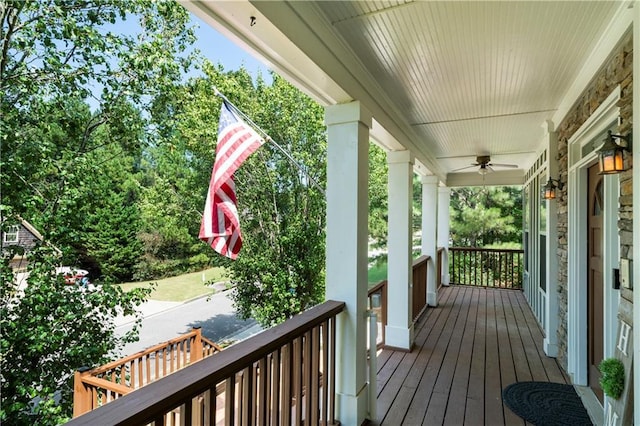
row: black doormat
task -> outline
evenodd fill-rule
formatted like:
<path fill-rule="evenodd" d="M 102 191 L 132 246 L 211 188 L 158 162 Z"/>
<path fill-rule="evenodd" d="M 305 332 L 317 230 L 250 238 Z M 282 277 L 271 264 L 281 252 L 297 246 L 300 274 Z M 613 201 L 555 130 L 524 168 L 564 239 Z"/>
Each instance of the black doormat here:
<path fill-rule="evenodd" d="M 504 403 L 516 414 L 532 424 L 539 426 L 545 426 L 592 425 L 590 418 L 573 386 L 565 384 L 541 382 L 519 382 L 507 386 L 502 393 Z"/>

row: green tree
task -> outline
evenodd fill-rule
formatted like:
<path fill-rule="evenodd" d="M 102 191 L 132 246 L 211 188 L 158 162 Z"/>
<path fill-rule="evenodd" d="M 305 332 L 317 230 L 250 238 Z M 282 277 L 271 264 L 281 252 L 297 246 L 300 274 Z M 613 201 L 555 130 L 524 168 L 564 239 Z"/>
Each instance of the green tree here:
<path fill-rule="evenodd" d="M 307 175 L 292 165 L 279 150 L 268 142 L 249 158 L 236 173 L 235 179 L 243 243 L 242 250 L 237 260 L 231 261 L 220 256 L 204 244 L 200 243 L 215 260 L 230 269 L 235 287 L 233 297 L 240 316 L 254 318 L 265 325 L 275 324 L 321 301 L 324 293 L 324 237 L 325 203 L 324 194 L 312 184 Z M 193 79 L 173 98 L 159 100 L 155 112 L 159 125 L 159 132 L 174 150 L 178 162 L 185 165 L 190 177 L 184 187 L 174 189 L 179 194 L 185 191 L 201 195 L 190 199 L 199 201 L 197 205 L 184 206 L 191 211 L 202 211 L 215 154 L 221 99 L 214 94 L 216 88 L 260 126 L 301 164 L 313 179 L 325 185 L 326 141 L 322 108 L 275 74 L 270 87 L 261 78 L 254 84 L 246 70 L 228 72 L 208 64 L 204 66 L 205 77 Z M 201 215 L 188 213 L 183 217 L 190 222 L 191 235 L 197 235 Z M 168 208 L 176 203 L 166 196 Z M 165 150 L 161 156 L 168 157 L 173 153 Z"/>
<path fill-rule="evenodd" d="M 388 228 L 388 174 L 387 157 L 385 151 L 381 148 L 371 142 L 369 145 L 369 207 L 368 226 L 369 238 L 374 241 L 376 247 L 386 247 Z"/>
<path fill-rule="evenodd" d="M 450 234 L 453 246 L 470 247 L 483 247 L 502 244 L 515 245 L 521 244 L 522 214 L 522 200 L 521 189 L 514 187 L 466 187 L 453 189 L 451 195 L 450 217 L 451 221 Z"/>
<path fill-rule="evenodd" d="M 56 265 L 56 254 L 50 247 L 42 246 L 29 253 L 29 275 L 26 288 L 19 290 L 8 261 L 14 252 L 10 249 L 4 253 L 0 268 L 1 281 L 0 292 L 0 327 L 2 331 L 0 338 L 0 365 L 2 389 L 2 404 L 0 415 L 3 423 L 15 425 L 32 424 L 60 424 L 72 415 L 73 371 L 85 366 L 97 366 L 109 360 L 109 355 L 116 353 L 127 343 L 137 338 L 139 319 L 132 330 L 122 337 L 116 337 L 114 318 L 120 313 L 136 315 L 135 309 L 146 297 L 150 290 L 134 291 L 125 294 L 120 287 L 104 284 L 94 288 L 87 288 L 65 285 L 62 277 L 53 275 Z"/>
<path fill-rule="evenodd" d="M 242 252 L 236 261 L 230 264 L 235 286 L 233 297 L 240 316 L 254 318 L 264 325 L 273 325 L 322 301 L 324 295 L 325 221 L 326 202 L 324 192 L 315 186 L 307 175 L 324 187 L 326 180 L 326 131 L 323 123 L 324 111 L 319 105 L 281 78 L 274 75 L 273 85 L 269 87 L 258 84 L 254 120 L 303 167 L 306 174 L 291 164 L 279 150 L 270 145 L 262 147 L 238 171 L 236 181 L 244 236 Z"/>
<path fill-rule="evenodd" d="M 131 227 L 119 236 L 115 229 L 136 218 L 135 200 L 136 192 L 132 180 L 122 177 L 134 169 L 143 151 L 145 140 L 139 131 L 142 120 L 156 94 L 172 90 L 191 58 L 179 56 L 194 38 L 188 26 L 189 16 L 182 6 L 170 1 L 156 2 L 149 0 L 70 0 L 24 1 L 0 1 L 2 25 L 0 68 L 0 141 L 2 148 L 0 166 L 2 227 L 15 223 L 18 214 L 38 226 L 46 241 L 61 247 L 64 261 L 75 261 L 87 255 L 103 263 L 106 273 L 114 277 L 123 276 L 119 268 L 136 256 L 134 245 L 119 251 L 116 245 L 131 239 Z M 2 399 L 0 420 L 9 424 L 56 424 L 71 415 L 69 377 L 75 369 L 100 362 L 134 335 L 116 338 L 112 319 L 121 311 L 131 312 L 148 293 L 140 290 L 127 295 L 104 279 L 96 291 L 66 287 L 51 271 L 63 261 L 58 254 L 45 246 L 30 253 L 28 283 L 23 295 L 17 288 L 9 266 L 11 251 L 3 251 L 0 325 Z M 115 21 L 137 18 L 141 35 L 125 35 L 113 31 Z M 96 239 L 90 248 L 80 243 L 95 231 Z M 111 173 L 112 160 L 124 167 L 123 174 Z M 125 257 L 108 264 L 117 252 Z M 109 217 L 109 210 L 121 209 L 117 216 Z"/>

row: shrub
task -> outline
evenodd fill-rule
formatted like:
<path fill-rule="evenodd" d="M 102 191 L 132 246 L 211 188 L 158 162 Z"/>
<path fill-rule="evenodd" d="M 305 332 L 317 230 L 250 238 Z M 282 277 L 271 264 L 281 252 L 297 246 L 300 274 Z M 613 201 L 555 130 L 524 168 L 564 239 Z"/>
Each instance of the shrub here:
<path fill-rule="evenodd" d="M 600 384 L 605 394 L 610 397 L 617 399 L 620 397 L 624 388 L 624 366 L 622 362 L 615 358 L 607 358 L 600 363 L 598 368 L 601 374 Z"/>

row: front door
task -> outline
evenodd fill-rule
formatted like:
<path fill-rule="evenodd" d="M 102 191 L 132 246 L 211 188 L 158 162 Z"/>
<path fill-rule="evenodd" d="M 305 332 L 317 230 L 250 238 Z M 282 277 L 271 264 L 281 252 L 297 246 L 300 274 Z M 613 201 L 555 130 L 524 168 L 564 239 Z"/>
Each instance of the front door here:
<path fill-rule="evenodd" d="M 603 402 L 603 392 L 599 383 L 600 375 L 598 366 L 604 355 L 603 330 L 603 302 L 604 298 L 603 279 L 603 256 L 602 241 L 604 197 L 603 184 L 603 177 L 598 174 L 598 165 L 589 168 L 588 191 L 588 221 L 587 225 L 588 251 L 587 267 L 588 271 L 588 288 L 587 292 L 588 314 L 588 377 L 589 385 L 601 402 Z"/>

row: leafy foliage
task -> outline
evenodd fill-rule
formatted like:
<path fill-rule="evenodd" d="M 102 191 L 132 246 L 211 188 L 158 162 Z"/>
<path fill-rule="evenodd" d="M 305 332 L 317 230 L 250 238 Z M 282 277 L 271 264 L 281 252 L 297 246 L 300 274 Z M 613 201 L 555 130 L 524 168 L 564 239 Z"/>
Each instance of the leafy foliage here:
<path fill-rule="evenodd" d="M 0 366 L 2 373 L 2 406 L 0 418 L 9 424 L 58 424 L 71 415 L 73 386 L 72 379 L 74 370 L 86 366 L 96 366 L 107 361 L 109 356 L 137 337 L 139 318 L 133 329 L 122 337 L 116 337 L 114 318 L 120 313 L 137 315 L 135 309 L 152 290 L 136 290 L 125 294 L 119 287 L 106 284 L 91 288 L 65 285 L 62 276 L 52 275 L 56 265 L 56 254 L 50 247 L 42 246 L 30 252 L 29 273 L 26 287 L 19 289 L 9 266 L 9 258 L 13 253 L 4 256 L 0 265 L 3 284 L 0 288 L 0 326 L 2 330 Z"/>
<path fill-rule="evenodd" d="M 272 85 L 266 86 L 260 78 L 255 85 L 246 70 L 226 72 L 220 67 L 204 64 L 204 78 L 194 78 L 169 97 L 158 98 L 153 108 L 153 119 L 165 143 L 152 149 L 154 165 L 145 169 L 142 211 L 145 222 L 154 225 L 144 228 L 146 255 L 159 260 L 187 256 L 201 256 L 212 263 L 226 266 L 231 272 L 235 288 L 233 297 L 240 316 L 254 318 L 265 325 L 275 324 L 321 301 L 324 293 L 324 235 L 325 205 L 324 194 L 313 184 L 312 179 L 324 186 L 325 178 L 326 147 L 323 110 L 318 105 L 275 74 Z M 188 242 L 197 234 L 215 153 L 218 121 L 221 99 L 216 96 L 216 88 L 261 127 L 305 168 L 305 173 L 292 165 L 282 152 L 269 142 L 250 157 L 236 173 L 235 179 L 243 241 L 241 254 L 236 261 L 231 262 L 216 254 L 204 244 L 189 246 Z M 164 223 L 155 223 L 152 219 L 154 214 Z M 169 253 L 169 247 L 174 247 L 177 252 Z"/>
<path fill-rule="evenodd" d="M 252 317 L 264 325 L 274 325 L 320 302 L 324 296 L 325 216 L 325 195 L 312 181 L 319 182 L 323 187 L 326 180 L 326 138 L 323 121 L 324 115 L 322 108 L 281 78 L 275 76 L 271 87 L 259 86 L 257 90 L 256 120 L 271 137 L 294 157 L 295 161 L 303 165 L 305 172 L 292 165 L 279 150 L 270 145 L 263 147 L 236 173 L 242 224 L 247 224 L 244 228 L 243 254 L 231 264 L 232 280 L 236 285 L 233 297 L 241 317 Z"/>
<path fill-rule="evenodd" d="M 368 221 L 369 237 L 376 242 L 376 246 L 381 247 L 386 247 L 388 220 L 388 170 L 386 154 L 383 149 L 370 142 L 369 147 L 369 212 Z"/>
<path fill-rule="evenodd" d="M 137 335 L 135 331 L 121 338 L 114 335 L 114 317 L 121 312 L 130 313 L 148 295 L 149 289 L 125 293 L 109 283 L 128 277 L 142 250 L 136 236 L 141 217 L 137 204 L 139 193 L 135 177 L 150 133 L 143 111 L 148 110 L 150 101 L 159 93 L 169 93 L 192 57 L 180 57 L 194 37 L 187 25 L 189 16 L 184 8 L 171 1 L 131 0 L 86 0 L 0 1 L 2 28 L 0 67 L 0 141 L 3 150 L 0 165 L 2 227 L 16 223 L 19 215 L 35 225 L 47 241 L 62 249 L 62 257 L 47 245 L 27 253 L 29 273 L 26 289 L 18 289 L 8 262 L 16 252 L 4 246 L 0 267 L 2 276 L 0 324 L 2 401 L 0 420 L 8 424 L 56 424 L 71 416 L 70 379 L 74 369 L 103 362 L 112 353 Z M 89 268 L 98 285 L 95 291 L 66 286 L 51 272 L 62 263 Z M 118 20 L 139 18 L 140 36 L 114 32 L 113 26 Z"/>
<path fill-rule="evenodd" d="M 624 389 L 625 374 L 624 370 L 624 366 L 622 362 L 616 358 L 608 358 L 601 361 L 598 367 L 601 374 L 600 383 L 603 390 L 606 395 L 615 399 L 620 398 Z"/>
<path fill-rule="evenodd" d="M 465 247 L 482 247 L 493 246 L 508 243 L 521 244 L 522 214 L 522 200 L 521 189 L 514 187 L 466 187 L 453 189 L 451 193 L 450 218 L 450 235 L 452 242 L 452 246 Z"/>

